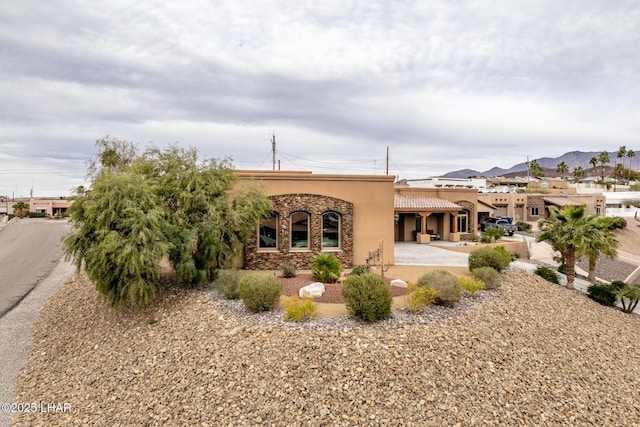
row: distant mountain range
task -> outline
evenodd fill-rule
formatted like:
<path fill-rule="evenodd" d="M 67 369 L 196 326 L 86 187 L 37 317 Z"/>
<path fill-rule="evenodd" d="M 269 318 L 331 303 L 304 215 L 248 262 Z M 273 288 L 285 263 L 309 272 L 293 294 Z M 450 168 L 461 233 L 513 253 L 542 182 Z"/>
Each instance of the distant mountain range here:
<path fill-rule="evenodd" d="M 545 176 L 553 177 L 560 175 L 556 171 L 557 165 L 564 161 L 567 165 L 569 169 L 569 176 L 573 172 L 574 168 L 580 166 L 585 170 L 585 177 L 590 176 L 599 176 L 601 168 L 600 163 L 597 164 L 597 171 L 594 171 L 593 166 L 590 162 L 592 157 L 598 158 L 600 152 L 590 152 L 572 151 L 555 158 L 545 157 L 535 159 L 538 163 L 545 171 Z M 527 171 L 527 166 L 525 161 L 507 169 L 495 167 L 486 171 L 480 171 L 469 169 L 465 169 L 449 172 L 440 176 L 444 178 L 455 178 L 482 177 L 491 178 L 501 176 L 507 176 L 526 175 Z M 616 163 L 621 161 L 617 157 L 617 151 L 609 152 L 610 163 L 606 165 L 605 174 L 610 173 Z M 637 170 L 640 163 L 640 158 L 632 157 L 632 169 Z M 629 167 L 629 158 L 624 157 L 625 168 Z M 640 153 L 636 150 L 633 151 L 640 157 Z"/>

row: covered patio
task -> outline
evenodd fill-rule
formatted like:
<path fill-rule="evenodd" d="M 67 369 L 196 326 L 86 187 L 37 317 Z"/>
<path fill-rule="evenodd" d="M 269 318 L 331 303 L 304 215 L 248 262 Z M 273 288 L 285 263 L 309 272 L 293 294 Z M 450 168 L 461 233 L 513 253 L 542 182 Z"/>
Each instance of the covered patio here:
<path fill-rule="evenodd" d="M 408 196 L 396 193 L 394 203 L 394 235 L 396 241 L 414 241 L 420 243 L 427 244 L 434 240 L 460 241 L 460 234 L 457 227 L 458 223 L 458 214 L 463 208 L 453 202 L 435 197 L 415 196 Z"/>

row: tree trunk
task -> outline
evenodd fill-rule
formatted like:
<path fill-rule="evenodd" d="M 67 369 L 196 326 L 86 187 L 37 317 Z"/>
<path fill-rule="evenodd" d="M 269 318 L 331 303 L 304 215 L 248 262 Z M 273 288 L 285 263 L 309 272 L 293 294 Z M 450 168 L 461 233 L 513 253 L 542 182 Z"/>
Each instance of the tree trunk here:
<path fill-rule="evenodd" d="M 573 247 L 568 247 L 566 253 L 566 263 L 567 289 L 574 289 L 575 269 L 575 251 Z"/>
<path fill-rule="evenodd" d="M 589 282 L 595 283 L 595 273 L 597 258 L 591 258 L 590 256 L 589 261 L 589 265 L 588 278 L 587 278 Z"/>

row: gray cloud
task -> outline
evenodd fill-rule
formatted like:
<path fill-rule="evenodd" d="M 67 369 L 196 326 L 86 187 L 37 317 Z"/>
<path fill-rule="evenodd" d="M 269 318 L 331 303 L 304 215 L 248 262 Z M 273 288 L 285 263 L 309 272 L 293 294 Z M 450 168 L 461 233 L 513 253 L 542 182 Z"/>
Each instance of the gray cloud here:
<path fill-rule="evenodd" d="M 10 4 L 0 17 L 0 158 L 0 193 L 7 192 L 26 176 L 43 177 L 41 170 L 52 170 L 59 179 L 48 175 L 42 190 L 60 192 L 83 182 L 84 162 L 93 152 L 93 141 L 107 134 L 136 141 L 143 147 L 149 140 L 160 145 L 176 141 L 217 157 L 232 156 L 239 167 L 269 167 L 269 135 L 277 133 L 284 166 L 325 171 L 380 173 L 386 146 L 390 146 L 394 173 L 415 179 L 460 168 L 487 169 L 495 165 L 508 167 L 527 158 L 558 155 L 570 150 L 614 150 L 621 145 L 632 147 L 639 130 L 640 60 L 636 52 L 640 41 L 640 7 L 634 1 L 548 1 L 516 4 L 504 1 L 434 2 L 342 2 L 280 1 L 252 3 L 195 1 L 167 3 L 118 1 L 84 5 L 62 0 L 43 2 L 29 0 Z"/>

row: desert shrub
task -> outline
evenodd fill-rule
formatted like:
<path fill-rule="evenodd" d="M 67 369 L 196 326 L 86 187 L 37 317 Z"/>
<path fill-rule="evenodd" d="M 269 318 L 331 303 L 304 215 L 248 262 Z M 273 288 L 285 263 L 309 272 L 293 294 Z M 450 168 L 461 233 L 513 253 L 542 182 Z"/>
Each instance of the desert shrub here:
<path fill-rule="evenodd" d="M 303 322 L 316 316 L 316 306 L 312 299 L 308 298 L 299 298 L 296 294 L 290 297 L 286 296 L 281 296 L 280 299 L 283 304 L 285 309 L 284 320 L 287 321 Z"/>
<path fill-rule="evenodd" d="M 617 300 L 617 293 L 615 289 L 609 284 L 592 284 L 587 289 L 587 294 L 590 298 L 599 303 L 606 306 L 614 306 Z"/>
<path fill-rule="evenodd" d="M 498 271 L 491 267 L 479 267 L 471 270 L 473 277 L 484 282 L 486 289 L 496 289 L 501 286 L 500 275 Z"/>
<path fill-rule="evenodd" d="M 535 274 L 550 282 L 557 284 L 559 284 L 559 280 L 558 276 L 556 272 L 550 268 L 542 266 L 538 266 L 534 271 Z"/>
<path fill-rule="evenodd" d="M 434 271 L 426 273 L 419 277 L 416 283 L 417 287 L 430 287 L 436 290 L 437 296 L 435 302 L 436 304 L 451 307 L 460 300 L 461 294 L 461 289 L 458 278 L 451 273 L 445 270 L 434 270 Z"/>
<path fill-rule="evenodd" d="M 463 276 L 459 278 L 459 283 L 462 289 L 472 294 L 478 291 L 486 289 L 486 285 L 482 280 L 472 277 Z"/>
<path fill-rule="evenodd" d="M 370 274 L 371 270 L 369 265 L 359 265 L 352 268 L 351 275 L 357 275 Z"/>
<path fill-rule="evenodd" d="M 328 253 L 320 253 L 314 257 L 312 265 L 312 274 L 315 280 L 324 283 L 335 283 L 340 276 L 341 272 L 341 264 L 335 255 Z"/>
<path fill-rule="evenodd" d="M 341 291 L 348 309 L 353 316 L 362 320 L 370 322 L 390 318 L 391 312 L 392 297 L 390 290 L 381 278 L 372 274 L 364 274 L 362 275 L 351 275 L 345 280 Z"/>
<path fill-rule="evenodd" d="M 627 226 L 627 222 L 625 218 L 621 217 L 614 217 L 611 224 L 610 229 L 612 230 L 621 229 L 625 229 Z"/>
<path fill-rule="evenodd" d="M 517 221 L 516 224 L 518 231 L 523 231 L 527 233 L 531 233 L 533 228 L 531 224 L 523 221 Z"/>
<path fill-rule="evenodd" d="M 518 258 L 517 254 L 513 252 L 508 250 L 502 245 L 499 245 L 494 247 L 494 251 L 495 250 L 499 252 L 505 256 L 505 260 L 507 257 L 511 260 L 509 262 L 514 261 Z"/>
<path fill-rule="evenodd" d="M 239 299 L 238 286 L 240 281 L 239 274 L 237 270 L 218 270 L 216 278 L 213 283 L 213 287 L 219 291 L 226 299 Z"/>
<path fill-rule="evenodd" d="M 504 231 L 502 228 L 496 227 L 486 227 L 484 231 L 483 232 L 483 238 L 487 238 L 490 242 L 494 242 L 498 240 L 504 236 Z"/>
<path fill-rule="evenodd" d="M 434 288 L 425 286 L 421 287 L 416 286 L 415 284 L 409 283 L 407 289 L 407 305 L 409 310 L 412 314 L 416 314 L 422 311 L 427 306 L 434 303 L 438 294 Z"/>
<path fill-rule="evenodd" d="M 566 264 L 563 263 L 558 266 L 557 270 L 559 273 L 566 274 L 566 270 L 567 268 Z"/>
<path fill-rule="evenodd" d="M 511 257 L 502 246 L 503 251 L 494 247 L 483 247 L 471 252 L 468 259 L 469 270 L 471 271 L 480 267 L 489 267 L 493 268 L 497 271 L 500 272 L 508 266 L 511 261 Z"/>
<path fill-rule="evenodd" d="M 474 234 L 473 234 L 469 236 L 469 241 L 472 242 L 476 242 L 480 241 L 480 237 L 478 235 Z"/>
<path fill-rule="evenodd" d="M 247 308 L 254 312 L 268 311 L 277 303 L 282 291 L 282 286 L 275 276 L 270 275 L 258 274 L 250 274 L 243 277 L 240 281 L 238 287 L 239 296 Z"/>
<path fill-rule="evenodd" d="M 296 277 L 297 271 L 296 272 L 296 267 L 292 264 L 285 264 L 283 267 L 283 272 L 282 276 L 285 278 L 291 278 Z"/>

